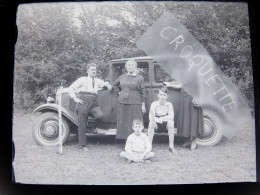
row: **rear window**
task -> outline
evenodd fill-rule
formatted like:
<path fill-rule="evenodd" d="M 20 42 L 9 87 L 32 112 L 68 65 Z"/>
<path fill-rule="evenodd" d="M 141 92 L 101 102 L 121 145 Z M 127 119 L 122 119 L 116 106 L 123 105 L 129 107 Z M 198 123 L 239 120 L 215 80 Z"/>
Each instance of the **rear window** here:
<path fill-rule="evenodd" d="M 156 62 L 154 62 L 154 73 L 155 83 L 169 82 L 174 81 L 175 81 L 160 65 Z"/>

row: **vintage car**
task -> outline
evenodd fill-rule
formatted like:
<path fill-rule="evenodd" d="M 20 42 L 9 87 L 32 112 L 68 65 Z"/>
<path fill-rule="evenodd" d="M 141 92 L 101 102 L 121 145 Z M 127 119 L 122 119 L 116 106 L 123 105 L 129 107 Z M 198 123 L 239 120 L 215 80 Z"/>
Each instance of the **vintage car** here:
<path fill-rule="evenodd" d="M 149 120 L 148 116 L 151 103 L 155 100 L 157 100 L 157 95 L 158 89 L 165 85 L 168 87 L 169 95 L 168 101 L 172 102 L 174 109 L 174 120 L 175 128 L 177 128 L 178 118 L 181 113 L 180 109 L 181 93 L 182 89 L 180 84 L 175 81 L 162 69 L 160 65 L 151 58 L 147 56 L 148 57 L 143 57 L 131 58 L 112 60 L 108 63 L 109 67 L 109 71 L 107 79 L 112 85 L 112 82 L 125 71 L 125 62 L 130 59 L 136 60 L 139 72 L 144 78 L 146 85 L 146 106 L 147 110 L 144 115 L 145 131 L 146 133 Z M 37 117 L 32 129 L 32 134 L 34 139 L 38 144 L 46 146 L 53 146 L 58 145 L 59 134 L 58 109 L 58 95 L 57 94 L 55 99 L 48 96 L 47 103 L 36 108 L 33 112 Z M 118 94 L 114 91 L 110 91 L 103 89 L 98 92 L 98 104 L 104 114 L 104 120 L 98 124 L 98 134 L 109 135 L 116 135 L 117 105 Z M 78 121 L 76 111 L 76 103 L 70 97 L 68 88 L 63 88 L 61 97 L 62 119 L 63 143 L 66 142 L 70 134 L 77 133 Z M 217 128 L 216 120 L 209 118 L 205 112 L 203 112 L 202 120 L 202 131 L 196 143 L 201 146 L 209 146 L 217 144 L 222 139 L 222 133 L 221 129 Z"/>

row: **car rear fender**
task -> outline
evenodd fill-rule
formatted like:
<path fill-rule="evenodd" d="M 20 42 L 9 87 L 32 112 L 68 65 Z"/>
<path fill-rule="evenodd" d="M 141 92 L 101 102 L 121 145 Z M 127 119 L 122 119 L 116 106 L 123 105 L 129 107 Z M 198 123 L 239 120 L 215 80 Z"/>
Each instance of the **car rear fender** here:
<path fill-rule="evenodd" d="M 53 103 L 46 103 L 48 104 L 44 104 L 36 108 L 32 113 L 33 114 L 35 114 L 41 112 L 41 113 L 50 111 L 55 112 L 59 113 L 58 112 L 58 105 Z M 61 109 L 62 111 L 62 116 L 64 116 L 67 120 L 72 122 L 73 123 L 78 126 L 78 122 L 76 114 L 74 117 L 70 112 L 63 108 Z"/>

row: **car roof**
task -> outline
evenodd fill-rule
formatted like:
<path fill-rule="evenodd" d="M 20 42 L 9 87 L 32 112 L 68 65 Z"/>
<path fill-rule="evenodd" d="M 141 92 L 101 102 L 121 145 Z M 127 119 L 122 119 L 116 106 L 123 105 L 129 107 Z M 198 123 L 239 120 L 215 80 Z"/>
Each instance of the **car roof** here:
<path fill-rule="evenodd" d="M 143 56 L 141 57 L 126 58 L 118 59 L 110 60 L 110 62 L 118 62 L 123 61 L 134 60 L 139 61 L 150 60 L 148 61 L 153 60 L 150 56 Z"/>

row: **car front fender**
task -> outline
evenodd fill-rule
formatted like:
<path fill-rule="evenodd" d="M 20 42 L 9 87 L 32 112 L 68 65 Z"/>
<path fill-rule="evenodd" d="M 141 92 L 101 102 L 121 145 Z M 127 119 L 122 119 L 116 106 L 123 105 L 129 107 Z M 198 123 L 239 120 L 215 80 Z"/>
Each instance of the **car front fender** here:
<path fill-rule="evenodd" d="M 44 104 L 36 108 L 32 113 L 33 115 L 39 112 L 45 113 L 43 112 L 53 111 L 58 113 L 58 108 L 59 106 L 57 104 L 53 103 L 46 103 L 48 104 Z M 78 126 L 78 122 L 76 113 L 72 113 L 63 108 L 61 109 L 62 111 L 62 116 L 63 116 L 67 119 L 72 122 L 76 125 Z"/>

